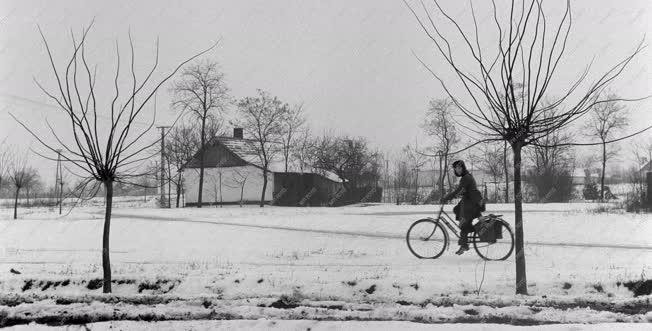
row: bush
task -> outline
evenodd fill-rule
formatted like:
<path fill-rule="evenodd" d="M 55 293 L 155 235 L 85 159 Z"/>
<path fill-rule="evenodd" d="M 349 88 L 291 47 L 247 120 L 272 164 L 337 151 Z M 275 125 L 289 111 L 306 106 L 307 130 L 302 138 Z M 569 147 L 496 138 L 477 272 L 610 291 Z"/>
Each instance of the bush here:
<path fill-rule="evenodd" d="M 625 210 L 628 212 L 639 212 L 647 208 L 645 203 L 646 201 L 645 193 L 641 191 L 636 190 L 628 194 L 627 195 L 624 202 L 625 206 Z"/>
<path fill-rule="evenodd" d="M 589 181 L 585 183 L 583 191 L 583 196 L 585 200 L 595 200 L 599 199 L 600 195 L 600 193 L 595 182 Z"/>
<path fill-rule="evenodd" d="M 531 183 L 535 191 L 535 196 L 532 202 L 548 203 L 549 202 L 567 202 L 571 199 L 573 190 L 572 179 L 568 170 L 559 170 L 555 169 L 538 173 L 531 170 L 528 175 L 528 179 Z"/>

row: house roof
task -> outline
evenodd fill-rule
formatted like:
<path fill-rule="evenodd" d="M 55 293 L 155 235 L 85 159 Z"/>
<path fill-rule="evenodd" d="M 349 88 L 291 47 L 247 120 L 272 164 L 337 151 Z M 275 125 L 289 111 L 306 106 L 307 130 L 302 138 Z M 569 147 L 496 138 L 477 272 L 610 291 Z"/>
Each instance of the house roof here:
<path fill-rule="evenodd" d="M 235 156 L 246 163 L 262 169 L 262 163 L 259 157 L 256 147 L 256 141 L 251 139 L 237 138 L 226 136 L 217 136 L 206 146 L 207 150 L 204 162 L 205 167 L 220 167 L 220 162 L 216 151 L 221 145 Z M 273 159 L 268 165 L 268 171 L 279 173 L 285 172 L 285 163 L 283 160 Z M 200 163 L 196 155 L 185 167 L 190 168 L 198 168 Z M 330 172 L 325 172 L 324 177 L 337 182 L 341 181 L 338 176 Z"/>
<path fill-rule="evenodd" d="M 223 145 L 232 152 L 236 154 L 240 158 L 245 161 L 252 164 L 260 166 L 260 162 L 257 151 L 255 148 L 255 140 L 222 136 L 220 136 L 215 138 L 215 140 Z"/>

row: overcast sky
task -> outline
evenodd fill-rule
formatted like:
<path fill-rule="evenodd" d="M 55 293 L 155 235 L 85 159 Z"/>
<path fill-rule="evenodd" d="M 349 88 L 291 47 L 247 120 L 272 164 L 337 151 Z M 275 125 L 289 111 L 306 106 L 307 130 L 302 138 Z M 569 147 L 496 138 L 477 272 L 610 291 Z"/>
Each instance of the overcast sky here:
<path fill-rule="evenodd" d="M 124 59 L 127 55 L 128 31 L 132 33 L 136 47 L 136 60 L 141 70 L 153 62 L 154 41 L 160 37 L 160 75 L 166 73 L 182 60 L 220 40 L 219 46 L 205 56 L 217 61 L 235 98 L 253 95 L 259 87 L 289 103 L 303 103 L 310 125 L 317 131 L 329 129 L 337 133 L 366 137 L 373 145 L 383 150 L 395 150 L 418 139 L 426 144 L 419 125 L 424 116 L 429 98 L 443 98 L 442 88 L 416 59 L 413 52 L 446 77 L 447 69 L 403 2 L 399 0 L 317 1 L 28 1 L 2 1 L 0 6 L 0 140 L 24 149 L 35 142 L 9 115 L 9 111 L 45 134 L 44 118 L 63 128 L 64 123 L 52 103 L 34 84 L 33 77 L 52 87 L 53 77 L 37 28 L 40 24 L 57 59 L 61 61 L 70 53 L 70 29 L 78 33 L 95 18 L 95 24 L 88 37 L 87 57 L 98 66 L 98 81 L 111 82 L 115 65 L 115 42 L 119 40 Z M 594 58 L 593 72 L 597 74 L 629 54 L 644 36 L 651 37 L 652 5 L 649 0 L 573 0 L 573 29 L 557 87 L 561 91 L 568 87 L 587 62 Z M 614 85 L 613 90 L 627 97 L 637 97 L 652 94 L 652 50 L 646 49 Z M 651 101 L 630 104 L 634 130 L 652 123 Z M 171 124 L 175 113 L 169 109 L 170 98 L 167 85 L 157 95 L 157 125 Z M 457 17 L 468 18 L 470 7 L 466 1 L 441 1 Z M 543 1 L 552 18 L 563 8 L 565 1 Z M 475 9 L 481 22 L 488 22 L 489 13 L 480 6 Z M 42 172 L 50 166 L 33 155 Z M 158 133 L 152 132 L 150 139 L 156 139 Z M 148 115 L 140 120 L 147 123 Z"/>

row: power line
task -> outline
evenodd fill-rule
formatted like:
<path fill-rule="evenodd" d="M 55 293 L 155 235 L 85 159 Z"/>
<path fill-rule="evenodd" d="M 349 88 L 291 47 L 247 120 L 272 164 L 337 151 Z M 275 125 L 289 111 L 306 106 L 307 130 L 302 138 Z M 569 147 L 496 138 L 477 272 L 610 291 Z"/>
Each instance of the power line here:
<path fill-rule="evenodd" d="M 37 105 L 58 110 L 61 109 L 60 107 L 55 105 L 43 102 L 28 98 L 7 93 L 3 92 L 0 92 L 0 97 L 3 97 L 23 102 L 31 103 Z M 99 118 L 105 118 L 103 119 L 111 120 L 110 116 L 99 114 L 93 114 Z M 132 122 L 139 125 L 148 126 L 152 123 L 147 123 L 136 121 Z M 27 108 L 27 110 L 34 111 L 39 111 L 39 109 Z"/>

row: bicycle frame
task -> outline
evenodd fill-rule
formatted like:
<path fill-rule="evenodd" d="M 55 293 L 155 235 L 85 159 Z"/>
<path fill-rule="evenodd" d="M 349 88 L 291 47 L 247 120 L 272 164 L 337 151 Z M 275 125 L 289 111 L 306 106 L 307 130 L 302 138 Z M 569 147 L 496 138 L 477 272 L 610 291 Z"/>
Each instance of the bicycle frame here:
<path fill-rule="evenodd" d="M 448 229 L 459 239 L 460 237 L 459 232 L 461 231 L 459 223 L 460 222 L 456 220 L 443 210 L 444 209 L 444 205 L 442 204 L 437 216 L 434 221 L 440 221 L 445 224 Z M 444 215 L 444 217 L 441 216 Z"/>

